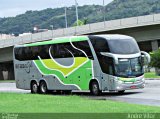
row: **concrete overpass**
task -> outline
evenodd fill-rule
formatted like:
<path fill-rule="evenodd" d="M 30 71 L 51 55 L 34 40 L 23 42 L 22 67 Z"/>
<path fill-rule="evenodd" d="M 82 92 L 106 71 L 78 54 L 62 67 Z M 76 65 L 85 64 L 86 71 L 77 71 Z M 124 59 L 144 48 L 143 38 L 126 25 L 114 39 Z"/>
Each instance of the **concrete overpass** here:
<path fill-rule="evenodd" d="M 14 77 L 13 74 L 12 51 L 14 45 L 40 41 L 46 40 L 57 37 L 68 36 L 76 35 L 99 34 L 122 34 L 129 35 L 135 38 L 136 38 L 141 50 L 147 51 L 147 52 L 158 49 L 160 45 L 160 14 L 152 14 L 154 15 L 149 15 L 136 17 L 121 19 L 96 23 L 84 25 L 85 26 L 72 27 L 68 28 L 60 29 L 33 34 L 21 37 L 12 38 L 10 39 L 0 40 L 0 79 L 3 79 L 2 71 L 8 71 L 9 73 L 9 77 L 10 79 Z"/>

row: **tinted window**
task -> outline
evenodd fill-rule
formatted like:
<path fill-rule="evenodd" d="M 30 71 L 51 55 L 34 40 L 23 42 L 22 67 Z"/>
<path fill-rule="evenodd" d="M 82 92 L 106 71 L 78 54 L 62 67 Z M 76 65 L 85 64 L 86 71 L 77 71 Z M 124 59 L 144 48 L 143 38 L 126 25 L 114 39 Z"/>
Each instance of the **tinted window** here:
<path fill-rule="evenodd" d="M 54 58 L 69 58 L 74 56 L 75 57 L 86 57 L 86 55 L 91 59 L 93 58 L 91 51 L 91 50 L 87 41 L 83 41 L 79 42 L 73 42 L 72 44 L 70 43 L 57 44 L 50 46 L 52 47 L 51 49 L 51 53 Z M 80 51 L 83 50 L 84 52 Z M 84 51 L 86 54 L 85 56 Z M 74 48 L 75 47 L 77 48 Z"/>
<path fill-rule="evenodd" d="M 110 52 L 107 41 L 105 38 L 94 36 L 89 36 L 91 42 L 96 53 L 99 52 Z"/>
<path fill-rule="evenodd" d="M 74 57 L 78 56 L 78 55 L 80 52 L 74 48 L 72 47 L 70 43 L 65 43 L 61 44 L 57 44 L 51 45 L 51 53 L 53 58 L 69 58 L 74 56 Z"/>
<path fill-rule="evenodd" d="M 15 48 L 15 58 L 18 60 L 24 61 L 25 60 L 37 60 L 39 55 L 41 57 L 39 58 L 45 59 L 49 59 L 50 58 L 49 55 L 48 50 L 49 52 L 49 45 L 45 45 L 47 46 L 40 46 L 26 47 Z"/>
<path fill-rule="evenodd" d="M 95 36 L 91 36 L 89 37 L 94 49 L 96 54 L 101 68 L 103 73 L 104 73 L 108 74 L 113 75 L 115 74 L 114 65 L 113 58 L 112 58 L 105 56 L 101 55 L 100 52 L 110 52 L 110 49 L 109 49 L 107 40 L 104 38 L 99 37 Z"/>
<path fill-rule="evenodd" d="M 73 45 L 77 48 L 83 50 L 90 59 L 93 59 L 93 56 L 89 45 L 87 41 L 84 41 L 80 42 L 73 42 Z M 85 56 L 84 53 L 81 52 L 79 55 L 81 56 Z"/>
<path fill-rule="evenodd" d="M 90 59 L 94 59 L 93 58 L 89 45 L 87 41 L 84 41 L 80 42 L 74 42 L 73 41 L 73 46 L 71 44 L 69 43 L 64 43 L 48 45 L 35 46 L 29 47 L 25 47 L 15 48 L 15 58 L 18 60 L 37 60 L 39 55 L 41 59 L 50 59 L 49 50 L 51 50 L 51 54 L 53 58 L 69 58 L 74 56 L 75 57 L 86 57 L 84 53 L 82 51 L 78 50 L 79 49 L 83 50 L 87 55 Z M 77 49 L 73 48 L 74 45 Z"/>
<path fill-rule="evenodd" d="M 98 57 L 103 74 L 104 73 L 112 75 L 115 75 L 114 65 L 114 61 L 113 58 L 101 55 L 98 56 Z"/>
<path fill-rule="evenodd" d="M 108 42 L 111 53 L 116 54 L 133 54 L 141 52 L 140 51 L 138 46 L 135 40 L 133 39 L 111 39 L 113 40 L 108 40 Z"/>

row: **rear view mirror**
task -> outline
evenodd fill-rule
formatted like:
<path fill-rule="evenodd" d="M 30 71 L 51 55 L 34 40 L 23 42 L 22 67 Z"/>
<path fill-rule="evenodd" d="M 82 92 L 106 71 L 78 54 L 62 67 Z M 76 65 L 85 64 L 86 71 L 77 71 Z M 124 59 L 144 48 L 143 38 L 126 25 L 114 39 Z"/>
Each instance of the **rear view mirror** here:
<path fill-rule="evenodd" d="M 143 65 L 148 65 L 150 63 L 151 59 L 150 55 L 146 52 L 142 51 L 141 50 L 142 60 Z"/>

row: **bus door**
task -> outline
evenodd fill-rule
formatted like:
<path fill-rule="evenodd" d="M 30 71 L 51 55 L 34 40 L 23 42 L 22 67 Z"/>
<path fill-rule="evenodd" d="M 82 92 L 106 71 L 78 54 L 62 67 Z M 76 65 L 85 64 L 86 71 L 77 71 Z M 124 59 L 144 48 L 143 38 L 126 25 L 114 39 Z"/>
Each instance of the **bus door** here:
<path fill-rule="evenodd" d="M 105 89 L 110 90 L 114 89 L 114 71 L 115 73 L 114 68 L 114 62 L 113 58 L 105 56 L 101 56 L 101 58 L 100 62 L 101 68 L 103 73 L 101 73 L 101 77 L 103 81 L 103 83 L 102 84 Z"/>
<path fill-rule="evenodd" d="M 109 88 L 109 90 L 113 91 L 115 88 L 114 76 L 112 75 L 108 75 Z"/>

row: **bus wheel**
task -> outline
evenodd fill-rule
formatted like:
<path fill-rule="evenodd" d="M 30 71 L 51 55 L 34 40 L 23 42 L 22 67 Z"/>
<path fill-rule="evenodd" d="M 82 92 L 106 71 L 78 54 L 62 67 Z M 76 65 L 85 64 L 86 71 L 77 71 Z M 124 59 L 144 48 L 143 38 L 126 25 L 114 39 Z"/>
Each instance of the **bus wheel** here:
<path fill-rule="evenodd" d="M 37 81 L 33 81 L 31 84 L 31 93 L 35 94 L 38 93 L 39 93 L 39 88 L 37 83 L 35 82 Z"/>
<path fill-rule="evenodd" d="M 97 81 L 93 81 L 91 84 L 90 90 L 91 94 L 97 96 L 101 94 L 101 92 L 99 88 L 99 86 Z"/>
<path fill-rule="evenodd" d="M 41 81 L 40 84 L 40 88 L 39 86 L 40 90 L 40 93 L 43 94 L 47 94 L 48 92 L 47 85 L 45 81 Z"/>
<path fill-rule="evenodd" d="M 123 94 L 125 91 L 126 90 L 122 90 L 118 91 L 119 94 Z"/>

